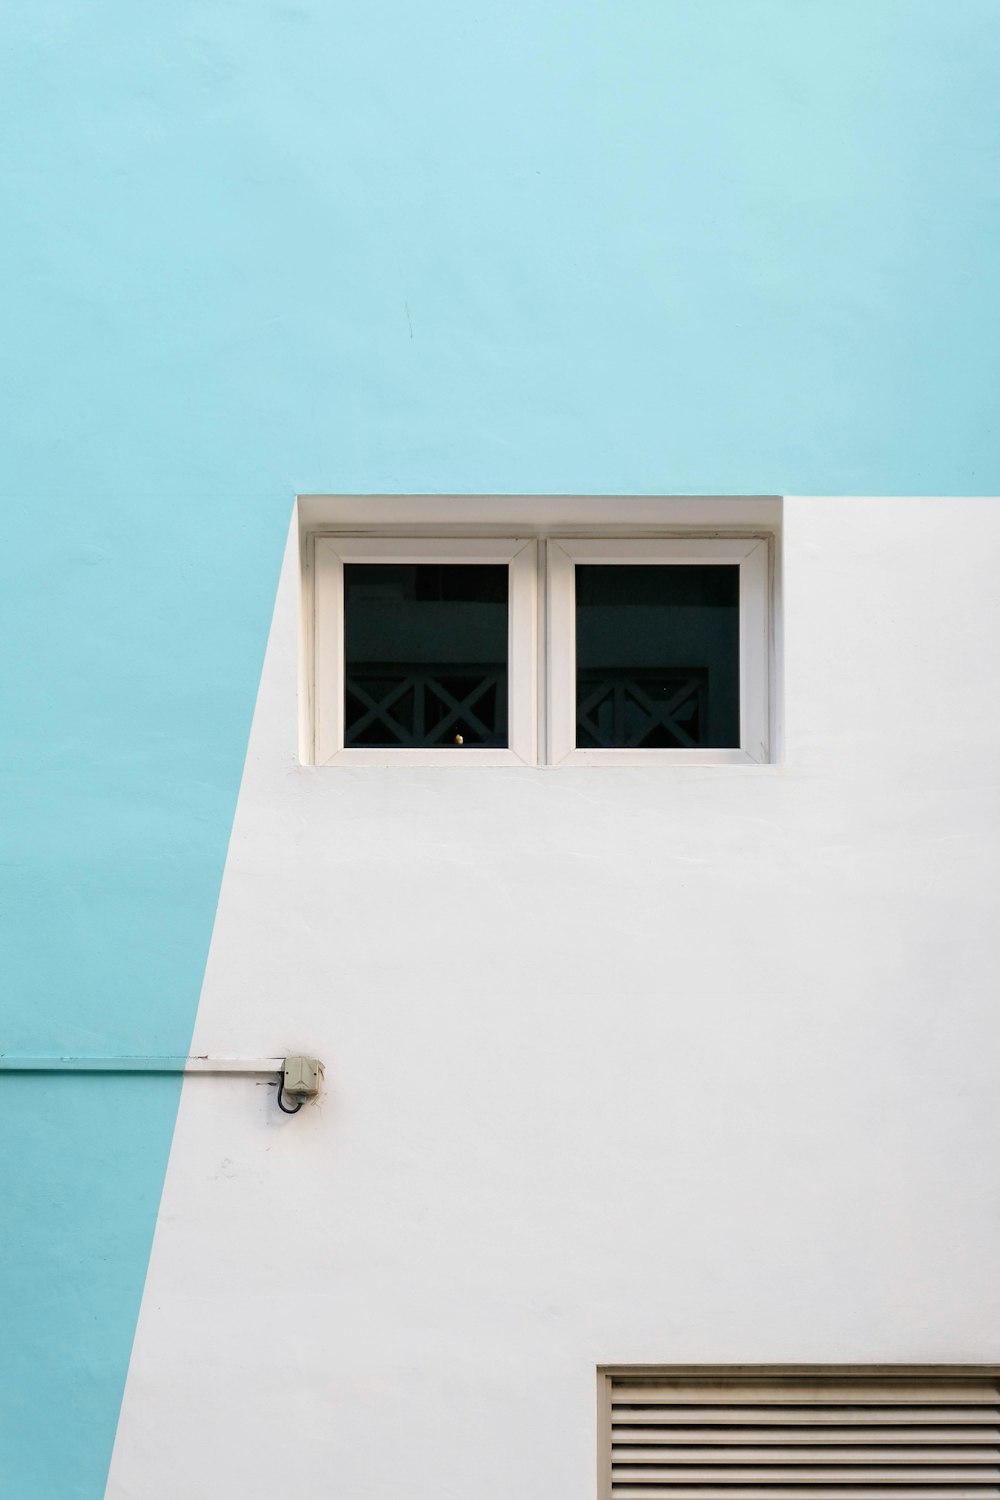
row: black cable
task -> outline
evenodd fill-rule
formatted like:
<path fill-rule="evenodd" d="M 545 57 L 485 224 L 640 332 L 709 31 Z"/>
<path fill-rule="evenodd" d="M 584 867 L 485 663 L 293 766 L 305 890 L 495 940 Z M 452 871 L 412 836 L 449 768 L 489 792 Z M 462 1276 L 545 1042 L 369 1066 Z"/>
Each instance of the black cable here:
<path fill-rule="evenodd" d="M 290 1115 L 299 1112 L 305 1102 L 305 1098 L 300 1098 L 296 1107 L 292 1109 L 288 1108 L 282 1103 L 284 1073 L 283 1070 L 279 1077 L 277 1101 L 279 1109 L 283 1112 Z"/>

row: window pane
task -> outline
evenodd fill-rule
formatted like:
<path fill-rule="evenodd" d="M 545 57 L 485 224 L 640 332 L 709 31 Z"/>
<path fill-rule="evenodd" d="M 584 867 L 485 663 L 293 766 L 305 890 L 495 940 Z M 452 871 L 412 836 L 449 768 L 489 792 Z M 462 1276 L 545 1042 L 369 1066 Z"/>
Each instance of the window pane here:
<path fill-rule="evenodd" d="M 577 747 L 582 748 L 719 748 L 739 746 L 739 569 L 737 565 L 576 565 L 577 692 Z"/>
<path fill-rule="evenodd" d="M 345 745 L 361 747 L 508 747 L 508 569 L 506 565 L 397 564 L 385 565 L 345 564 Z"/>

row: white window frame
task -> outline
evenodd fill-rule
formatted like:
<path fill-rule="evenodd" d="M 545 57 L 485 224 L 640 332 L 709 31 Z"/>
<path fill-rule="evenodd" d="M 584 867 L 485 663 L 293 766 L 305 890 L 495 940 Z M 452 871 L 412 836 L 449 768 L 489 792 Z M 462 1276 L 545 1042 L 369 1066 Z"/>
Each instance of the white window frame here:
<path fill-rule="evenodd" d="M 583 539 L 556 536 L 547 542 L 546 604 L 548 709 L 547 714 L 548 764 L 560 766 L 732 765 L 765 763 L 769 758 L 770 565 L 768 541 L 760 537 L 727 538 Z M 740 747 L 658 749 L 576 748 L 576 610 L 575 569 L 577 564 L 685 566 L 735 564 L 739 566 Z"/>
<path fill-rule="evenodd" d="M 470 538 L 336 535 L 316 537 L 314 547 L 314 642 L 312 670 L 314 689 L 314 763 L 320 766 L 444 766 L 448 767 L 534 765 L 538 762 L 537 706 L 538 694 L 537 592 L 538 588 L 537 542 L 533 539 L 485 537 Z M 344 564 L 469 564 L 508 563 L 510 572 L 508 617 L 508 748 L 347 747 L 344 743 Z"/>

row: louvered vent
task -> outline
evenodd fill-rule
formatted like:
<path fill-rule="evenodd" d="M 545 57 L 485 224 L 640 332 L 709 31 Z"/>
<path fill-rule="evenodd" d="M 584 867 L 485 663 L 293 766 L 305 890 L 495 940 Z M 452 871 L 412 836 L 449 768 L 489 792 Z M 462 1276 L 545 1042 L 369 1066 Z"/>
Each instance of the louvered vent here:
<path fill-rule="evenodd" d="M 981 1500 L 1000 1496 L 1000 1388 L 995 1378 L 933 1378 L 893 1374 L 885 1379 L 837 1375 L 772 1379 L 674 1378 L 652 1375 L 607 1377 L 606 1400 L 610 1465 L 605 1451 L 605 1492 L 616 1500 L 865 1500 Z"/>

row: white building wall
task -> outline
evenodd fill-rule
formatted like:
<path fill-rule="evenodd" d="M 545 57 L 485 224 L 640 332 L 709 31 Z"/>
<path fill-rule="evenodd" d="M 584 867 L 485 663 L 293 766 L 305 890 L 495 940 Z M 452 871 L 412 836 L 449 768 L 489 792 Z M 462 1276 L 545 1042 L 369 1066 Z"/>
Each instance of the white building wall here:
<path fill-rule="evenodd" d="M 664 770 L 313 770 L 297 764 L 297 562 L 291 548 L 278 599 L 192 1051 L 223 1055 L 315 1054 L 326 1060 L 327 1095 L 292 1119 L 278 1114 L 271 1086 L 199 1076 L 186 1082 L 107 1493 L 111 1500 L 259 1500 L 290 1492 L 372 1500 L 585 1500 L 595 1494 L 595 1370 L 599 1363 L 989 1361 L 1000 1359 L 997 922 L 1000 502 L 967 500 L 788 499 L 783 520 L 784 756 L 777 766 Z"/>

